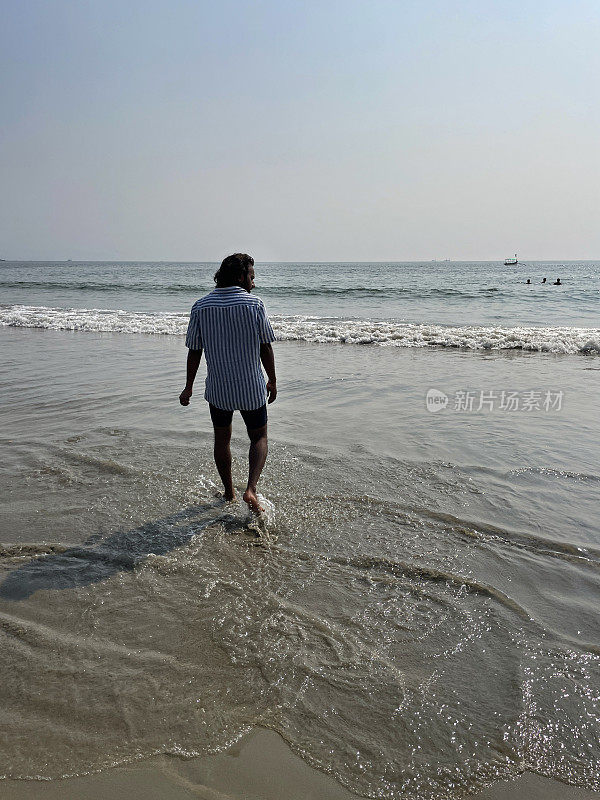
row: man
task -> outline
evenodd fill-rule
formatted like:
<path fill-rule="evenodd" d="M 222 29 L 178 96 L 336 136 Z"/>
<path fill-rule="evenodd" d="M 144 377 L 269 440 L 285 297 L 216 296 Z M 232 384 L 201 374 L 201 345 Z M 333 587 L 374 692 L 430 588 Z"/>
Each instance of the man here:
<path fill-rule="evenodd" d="M 237 253 L 225 258 L 214 277 L 217 288 L 193 304 L 186 339 L 188 349 L 186 386 L 179 398 L 181 405 L 189 405 L 194 381 L 203 350 L 206 358 L 207 370 L 204 398 L 208 401 L 214 429 L 214 459 L 224 487 L 224 498 L 231 501 L 235 496 L 232 480 L 230 442 L 233 411 L 240 410 L 250 439 L 248 484 L 243 498 L 253 512 L 258 513 L 264 510 L 259 504 L 256 492 L 258 481 L 267 457 L 267 397 L 269 404 L 275 401 L 277 394 L 274 354 L 271 344 L 275 338 L 262 301 L 250 294 L 255 285 L 254 259 L 246 254 Z M 266 385 L 261 367 L 261 361 L 269 379 Z"/>

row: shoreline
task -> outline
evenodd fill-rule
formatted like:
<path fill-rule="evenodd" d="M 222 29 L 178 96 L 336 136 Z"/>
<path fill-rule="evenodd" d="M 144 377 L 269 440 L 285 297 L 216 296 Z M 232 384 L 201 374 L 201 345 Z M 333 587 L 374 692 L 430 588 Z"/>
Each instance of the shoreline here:
<path fill-rule="evenodd" d="M 292 751 L 282 737 L 272 730 L 257 727 L 225 752 L 186 760 L 171 756 L 155 756 L 145 760 L 82 776 L 48 781 L 6 779 L 0 783 L 6 800 L 103 800 L 107 797 L 150 800 L 279 800 L 356 800 L 362 797 L 342 787 L 334 778 L 311 767 Z M 471 797 L 475 800 L 521 800 L 524 796 L 531 800 L 593 800 L 600 797 L 600 793 L 526 772 L 514 779 L 501 780 L 474 794 L 459 789 L 454 798 Z"/>

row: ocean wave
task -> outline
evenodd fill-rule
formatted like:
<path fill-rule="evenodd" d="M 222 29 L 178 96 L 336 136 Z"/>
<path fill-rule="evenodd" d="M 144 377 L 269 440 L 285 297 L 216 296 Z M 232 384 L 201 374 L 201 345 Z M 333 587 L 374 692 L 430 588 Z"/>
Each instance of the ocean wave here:
<path fill-rule="evenodd" d="M 197 284 L 158 284 L 139 282 L 112 282 L 90 281 L 20 281 L 0 281 L 0 288 L 15 289 L 33 289 L 53 291 L 59 290 L 64 291 L 84 291 L 113 293 L 127 291 L 133 291 L 137 293 L 165 294 L 188 293 L 195 295 L 200 291 Z"/>
<path fill-rule="evenodd" d="M 383 302 L 394 300 L 423 300 L 456 302 L 476 300 L 494 302 L 505 298 L 517 299 L 520 303 L 559 302 L 565 297 L 560 291 L 550 293 L 543 289 L 544 295 L 531 291 L 524 292 L 524 283 L 520 280 L 500 286 L 475 287 L 471 283 L 456 287 L 450 286 L 382 285 L 365 287 L 328 285 L 312 286 L 293 286 L 288 283 L 278 286 L 259 286 L 258 293 L 268 299 L 291 300 L 297 299 L 364 300 L 377 300 Z M 203 287 L 196 282 L 154 283 L 147 281 L 45 281 L 7 280 L 0 282 L 0 289 L 10 289 L 45 292 L 86 292 L 112 295 L 131 292 L 137 295 L 164 296 L 188 295 L 194 299 L 209 287 Z M 569 286 L 569 302 L 597 302 L 600 291 L 597 287 L 579 287 Z"/>
<path fill-rule="evenodd" d="M 473 291 L 450 287 L 433 287 L 429 288 L 405 286 L 350 287 L 342 286 L 294 287 L 287 284 L 283 286 L 260 286 L 260 293 L 265 296 L 304 297 L 333 296 L 350 296 L 355 298 L 368 297 L 398 297 L 402 296 L 425 297 L 456 297 L 475 298 L 490 292 L 502 292 L 500 288 L 494 286 Z M 197 295 L 201 289 L 197 283 L 189 283 L 157 284 L 146 282 L 59 281 L 0 281 L 0 288 L 13 289 L 34 289 L 52 291 L 87 291 L 101 293 L 114 293 L 128 291 L 145 294 L 186 294 Z"/>
<path fill-rule="evenodd" d="M 128 333 L 179 335 L 185 333 L 188 315 L 180 313 L 158 312 L 152 313 L 134 312 L 121 310 L 74 308 L 69 309 L 38 306 L 13 305 L 0 307 L 0 326 L 38 328 L 50 330 L 97 332 Z"/>
<path fill-rule="evenodd" d="M 271 319 L 277 340 L 295 340 L 322 344 L 335 343 L 417 348 L 432 347 L 474 350 L 518 350 L 544 353 L 600 355 L 600 329 L 574 327 L 492 326 L 452 326 L 437 324 L 359 320 L 298 315 L 273 315 Z M 0 307 L 0 326 L 38 328 L 54 330 L 141 334 L 183 335 L 187 328 L 188 314 L 164 312 L 147 313 L 119 310 L 74 308 L 70 309 L 33 306 L 14 305 Z"/>

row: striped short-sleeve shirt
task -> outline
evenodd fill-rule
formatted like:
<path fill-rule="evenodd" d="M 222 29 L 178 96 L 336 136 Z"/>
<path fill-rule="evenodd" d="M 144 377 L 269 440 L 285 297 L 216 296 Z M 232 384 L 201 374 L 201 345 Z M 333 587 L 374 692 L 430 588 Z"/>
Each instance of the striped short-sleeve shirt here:
<path fill-rule="evenodd" d="M 265 404 L 267 398 L 265 381 L 260 362 L 260 344 L 274 341 L 275 337 L 262 300 L 240 287 L 232 286 L 223 288 L 217 288 L 197 301 L 192 307 L 185 345 L 194 350 L 204 349 L 207 367 L 205 399 L 218 408 L 225 410 L 253 410 Z"/>

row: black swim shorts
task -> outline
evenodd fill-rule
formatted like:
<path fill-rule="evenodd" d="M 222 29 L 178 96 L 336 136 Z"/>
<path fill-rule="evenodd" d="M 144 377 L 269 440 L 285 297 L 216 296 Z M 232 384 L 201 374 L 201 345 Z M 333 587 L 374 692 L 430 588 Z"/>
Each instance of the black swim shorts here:
<path fill-rule="evenodd" d="M 265 404 L 257 409 L 249 410 L 239 410 L 242 416 L 248 430 L 251 430 L 262 427 L 267 424 L 267 408 Z M 214 427 L 227 427 L 232 423 L 233 411 L 220 409 L 209 403 L 210 414 Z"/>

